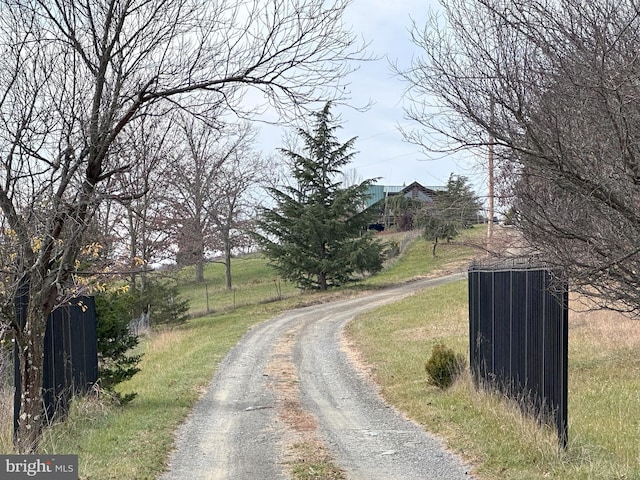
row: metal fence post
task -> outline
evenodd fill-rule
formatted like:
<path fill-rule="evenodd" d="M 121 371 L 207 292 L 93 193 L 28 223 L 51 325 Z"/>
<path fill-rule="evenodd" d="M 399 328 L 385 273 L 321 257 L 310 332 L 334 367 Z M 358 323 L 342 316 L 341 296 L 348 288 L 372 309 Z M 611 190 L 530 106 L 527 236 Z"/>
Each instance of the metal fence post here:
<path fill-rule="evenodd" d="M 521 402 L 524 407 L 533 407 L 539 416 L 554 424 L 562 447 L 566 447 L 568 426 L 567 414 L 568 370 L 568 288 L 566 282 L 558 282 L 549 270 L 538 266 L 497 263 L 493 264 L 474 264 L 469 269 L 469 320 L 470 364 L 475 385 L 486 384 Z"/>

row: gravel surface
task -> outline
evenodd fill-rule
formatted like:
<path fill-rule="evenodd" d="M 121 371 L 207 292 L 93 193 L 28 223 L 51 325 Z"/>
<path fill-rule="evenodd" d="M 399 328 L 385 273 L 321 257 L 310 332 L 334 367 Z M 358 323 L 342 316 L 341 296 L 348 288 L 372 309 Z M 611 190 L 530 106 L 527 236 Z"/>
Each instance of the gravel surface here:
<path fill-rule="evenodd" d="M 280 347 L 287 338 L 295 368 L 301 406 L 315 419 L 313 434 L 324 443 L 333 460 L 345 473 L 346 478 L 367 480 L 470 479 L 469 467 L 444 449 L 440 441 L 384 403 L 370 383 L 359 375 L 341 346 L 340 333 L 345 323 L 363 312 L 400 299 L 428 287 L 464 278 L 466 274 L 455 274 L 440 278 L 421 280 L 359 297 L 290 311 L 262 323 L 250 330 L 222 362 L 210 386 L 177 434 L 176 447 L 162 480 L 205 479 L 253 480 L 289 478 L 287 468 L 290 425 L 282 421 L 282 403 L 271 366 L 283 353 Z"/>

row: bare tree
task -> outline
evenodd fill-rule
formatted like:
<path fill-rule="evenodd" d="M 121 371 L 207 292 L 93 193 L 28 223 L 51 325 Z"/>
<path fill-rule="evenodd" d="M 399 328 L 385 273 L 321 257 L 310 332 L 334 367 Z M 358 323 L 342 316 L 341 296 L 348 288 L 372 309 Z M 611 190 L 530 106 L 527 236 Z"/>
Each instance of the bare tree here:
<path fill-rule="evenodd" d="M 175 145 L 167 138 L 171 132 L 170 119 L 148 116 L 127 129 L 123 144 L 118 153 L 124 157 L 122 162 L 132 166 L 127 171 L 116 174 L 109 182 L 121 194 L 112 198 L 107 196 L 106 202 L 108 209 L 115 212 L 115 222 L 108 224 L 111 234 L 117 236 L 119 248 L 115 258 L 117 267 L 128 272 L 131 288 L 135 287 L 137 277 L 141 280 L 140 288 L 144 291 L 146 284 L 146 273 L 152 261 L 165 260 L 170 249 L 171 231 L 166 212 L 168 206 L 165 197 L 171 181 L 169 173 L 169 151 Z M 117 257 L 127 256 L 121 260 Z"/>
<path fill-rule="evenodd" d="M 105 185 L 113 175 L 132 169 L 127 156 L 118 154 L 119 141 L 128 126 L 139 121 L 151 111 L 178 108 L 203 118 L 219 113 L 221 105 L 247 117 L 270 103 L 283 113 L 294 114 L 310 102 L 343 95 L 342 77 L 350 70 L 348 60 L 362 56 L 351 33 L 344 30 L 341 20 L 347 1 L 234 0 L 215 2 L 191 0 L 28 0 L 0 2 L 0 162 L 0 207 L 6 219 L 4 237 L 12 262 L 5 271 L 14 288 L 5 291 L 4 311 L 9 311 L 17 285 L 28 291 L 21 323 L 9 315 L 19 349 L 22 387 L 21 410 L 17 434 L 17 449 L 22 452 L 36 451 L 43 423 L 42 384 L 44 331 L 48 314 L 72 292 L 68 288 L 88 224 L 105 194 Z M 262 104 L 248 105 L 242 101 L 249 87 L 258 91 Z"/>
<path fill-rule="evenodd" d="M 233 153 L 239 142 L 239 138 L 226 135 L 221 126 L 214 128 L 207 124 L 191 117 L 181 119 L 180 124 L 176 131 L 179 138 L 176 143 L 176 147 L 170 171 L 172 186 L 167 192 L 177 239 L 178 249 L 176 260 L 179 265 L 195 265 L 195 282 L 204 282 L 205 251 L 212 250 L 215 226 L 211 215 L 212 203 L 216 201 L 215 180 L 224 164 Z"/>
<path fill-rule="evenodd" d="M 242 246 L 248 239 L 246 232 L 252 222 L 252 214 L 258 202 L 251 194 L 272 178 L 272 167 L 254 148 L 257 130 L 246 122 L 221 126 L 215 129 L 201 122 L 189 121 L 180 128 L 183 143 L 181 148 L 176 148 L 170 174 L 171 184 L 167 190 L 168 195 L 167 204 L 171 204 L 171 213 L 175 227 L 174 237 L 179 249 L 176 258 L 178 265 L 195 265 L 195 282 L 204 282 L 204 266 L 208 252 L 223 251 L 227 289 L 231 289 L 231 258 L 233 248 Z"/>
<path fill-rule="evenodd" d="M 212 180 L 213 184 L 209 213 L 224 256 L 226 289 L 230 290 L 232 286 L 231 260 L 233 249 L 241 247 L 251 241 L 248 232 L 253 227 L 256 208 L 260 203 L 259 194 L 261 188 L 271 184 L 274 180 L 274 159 L 266 158 L 254 149 L 255 137 L 255 131 L 250 124 L 245 123 L 237 126 L 238 141 L 234 143 L 234 147 L 226 157 L 225 162 L 221 165 L 217 174 Z"/>
<path fill-rule="evenodd" d="M 434 15 L 423 30 L 414 25 L 413 38 L 424 54 L 403 74 L 409 83 L 409 94 L 413 103 L 407 114 L 425 128 L 408 134 L 409 138 L 430 148 L 486 147 L 493 138 L 503 173 L 503 190 L 515 208 L 517 222 L 534 251 L 571 278 L 577 288 L 599 297 L 603 306 L 639 313 L 640 309 L 640 175 L 640 95 L 638 51 L 640 44 L 640 3 L 634 0 L 559 0 L 555 1 L 453 0 L 442 2 L 444 15 Z M 446 138 L 448 145 L 434 146 L 433 137 Z"/>

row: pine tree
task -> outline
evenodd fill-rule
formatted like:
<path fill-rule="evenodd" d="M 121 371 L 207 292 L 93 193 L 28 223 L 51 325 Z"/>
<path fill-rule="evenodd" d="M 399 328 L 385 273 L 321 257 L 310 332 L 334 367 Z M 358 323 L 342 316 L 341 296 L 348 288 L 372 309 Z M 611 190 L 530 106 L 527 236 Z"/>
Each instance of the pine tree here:
<path fill-rule="evenodd" d="M 332 119 L 330 102 L 319 112 L 315 113 L 315 124 L 310 132 L 300 128 L 298 132 L 304 143 L 303 155 L 283 148 L 282 153 L 290 160 L 293 185 L 269 189 L 276 206 L 271 209 L 264 209 L 259 224 L 261 234 L 257 235 L 257 241 L 283 278 L 295 282 L 300 288 L 325 290 L 330 287 L 341 285 L 353 279 L 355 273 L 376 273 L 382 268 L 382 246 L 365 230 L 372 218 L 364 208 L 368 187 L 374 180 L 366 180 L 356 185 L 346 186 L 339 180 L 342 169 L 352 160 L 355 137 L 341 145 L 336 138 L 336 131 L 339 127 Z"/>
<path fill-rule="evenodd" d="M 451 173 L 445 190 L 437 194 L 435 201 L 420 212 L 418 223 L 424 228 L 424 235 L 426 239 L 434 242 L 432 252 L 435 258 L 438 241 L 443 239 L 448 242 L 457 236 L 462 228 L 470 228 L 477 220 L 477 214 L 481 207 L 480 201 L 468 182 L 467 176 L 455 176 Z"/>

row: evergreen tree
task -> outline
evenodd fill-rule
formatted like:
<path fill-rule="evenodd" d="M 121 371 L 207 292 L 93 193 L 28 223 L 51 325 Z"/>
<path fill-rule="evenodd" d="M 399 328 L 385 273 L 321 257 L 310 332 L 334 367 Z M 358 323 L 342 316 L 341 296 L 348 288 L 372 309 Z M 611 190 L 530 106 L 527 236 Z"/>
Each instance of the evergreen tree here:
<path fill-rule="evenodd" d="M 445 190 L 437 194 L 435 201 L 420 212 L 418 221 L 424 229 L 424 235 L 426 239 L 434 242 L 432 251 L 434 258 L 439 240 L 443 239 L 448 242 L 457 236 L 462 228 L 470 228 L 477 220 L 477 214 L 481 207 L 480 201 L 468 182 L 467 177 L 451 174 Z"/>
<path fill-rule="evenodd" d="M 300 288 L 325 290 L 330 287 L 340 285 L 353 279 L 355 273 L 376 273 L 382 268 L 382 248 L 365 229 L 371 221 L 371 214 L 363 209 L 368 187 L 374 180 L 367 180 L 353 186 L 346 186 L 340 181 L 342 170 L 352 159 L 355 137 L 341 145 L 336 138 L 336 131 L 339 127 L 333 120 L 330 112 L 331 104 L 327 103 L 321 111 L 314 114 L 316 122 L 310 132 L 300 128 L 298 132 L 304 143 L 303 155 L 287 149 L 280 150 L 290 161 L 294 185 L 269 189 L 276 205 L 273 209 L 264 209 L 258 225 L 262 233 L 256 236 L 258 243 L 283 277 L 296 283 Z"/>
<path fill-rule="evenodd" d="M 95 297 L 97 321 L 97 346 L 98 352 L 100 385 L 105 391 L 110 392 L 117 401 L 125 403 L 133 399 L 137 395 L 133 393 L 122 395 L 114 389 L 116 385 L 131 378 L 140 370 L 137 365 L 141 357 L 140 353 L 131 355 L 131 350 L 138 345 L 138 336 L 132 334 L 129 330 L 129 324 L 131 320 L 130 312 L 133 299 L 129 292 L 121 290 L 96 293 Z"/>

